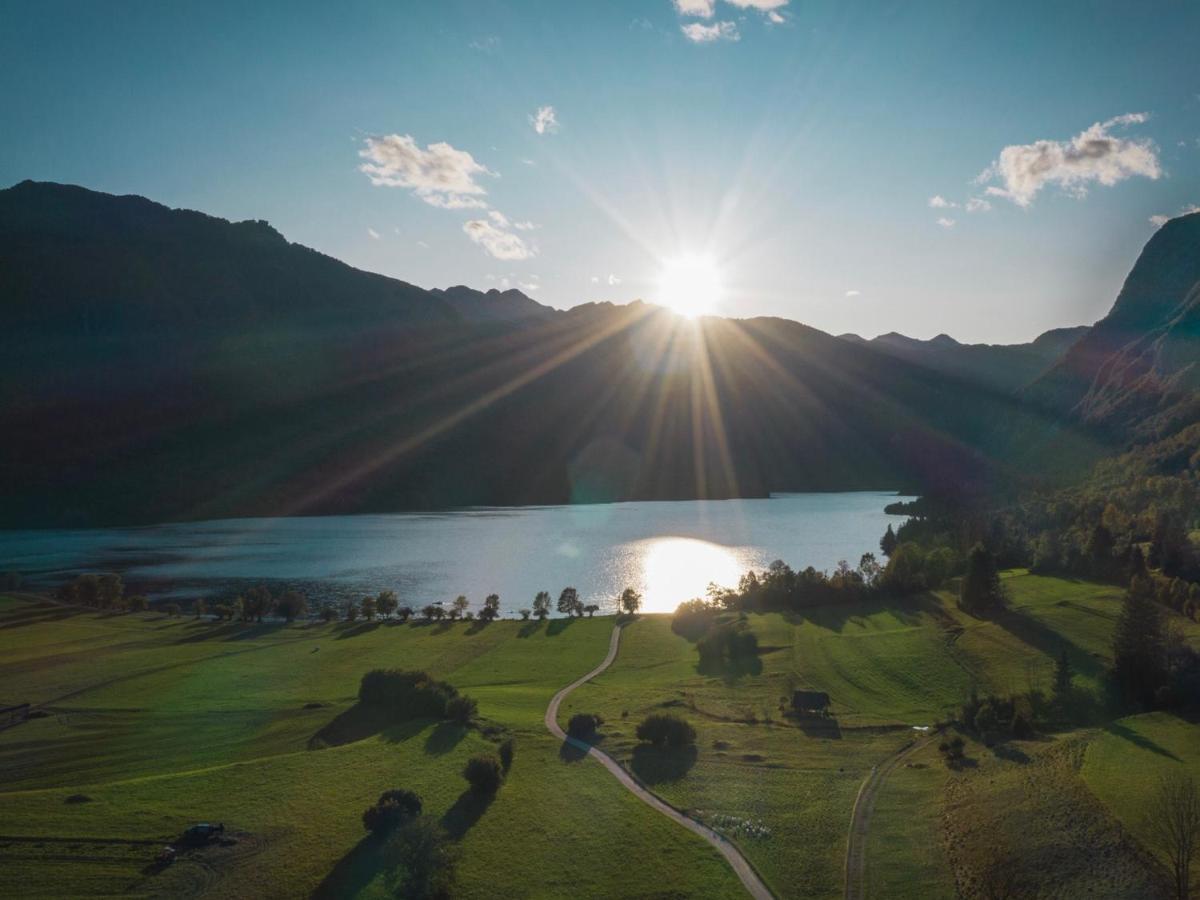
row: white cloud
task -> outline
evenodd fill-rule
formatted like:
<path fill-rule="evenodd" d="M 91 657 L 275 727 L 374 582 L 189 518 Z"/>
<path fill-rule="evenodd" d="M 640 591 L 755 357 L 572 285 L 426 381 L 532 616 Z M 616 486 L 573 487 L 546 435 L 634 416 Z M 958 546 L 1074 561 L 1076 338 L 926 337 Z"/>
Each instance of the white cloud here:
<path fill-rule="evenodd" d="M 498 49 L 501 43 L 501 39 L 497 36 L 493 35 L 489 35 L 470 41 L 469 48 L 483 52 L 493 52 Z"/>
<path fill-rule="evenodd" d="M 1192 204 L 1182 208 L 1175 215 L 1164 215 L 1162 214 L 1150 216 L 1149 220 L 1156 228 L 1160 227 L 1171 219 L 1176 217 L 1200 212 L 1200 205 Z"/>
<path fill-rule="evenodd" d="M 984 198 L 978 197 L 971 197 L 966 201 L 965 208 L 968 213 L 983 212 L 989 212 L 992 208 L 992 204 Z"/>
<path fill-rule="evenodd" d="M 518 230 L 525 231 L 536 230 L 539 226 L 531 221 L 522 221 L 513 223 L 513 227 Z"/>
<path fill-rule="evenodd" d="M 710 18 L 714 15 L 715 0 L 673 0 L 676 11 L 681 15 L 690 16 L 694 16 L 702 18 Z"/>
<path fill-rule="evenodd" d="M 529 115 L 529 120 L 536 133 L 540 135 L 548 133 L 556 133 L 559 129 L 559 125 L 554 107 L 547 105 L 538 108 L 535 114 Z"/>
<path fill-rule="evenodd" d="M 773 11 L 788 5 L 789 0 L 724 0 L 736 7 L 743 9 L 754 9 L 766 13 Z"/>
<path fill-rule="evenodd" d="M 368 236 L 375 240 L 380 240 L 381 236 L 379 232 L 368 226 L 367 230 Z"/>
<path fill-rule="evenodd" d="M 601 280 L 599 276 L 593 275 L 590 279 L 591 284 L 599 284 Z"/>
<path fill-rule="evenodd" d="M 847 298 L 852 298 L 857 297 L 861 295 L 860 291 L 855 289 L 851 289 L 844 292 L 846 293 L 843 295 Z"/>
<path fill-rule="evenodd" d="M 682 32 L 687 39 L 695 43 L 709 43 L 721 40 L 739 41 L 740 37 L 736 24 L 730 21 L 715 22 L 712 26 L 699 23 L 692 23 L 680 26 Z"/>
<path fill-rule="evenodd" d="M 510 228 L 510 223 L 507 217 L 499 211 L 493 209 L 488 212 L 488 216 L 499 228 Z"/>
<path fill-rule="evenodd" d="M 475 242 L 479 244 L 494 258 L 505 260 L 523 260 L 536 256 L 536 249 L 516 234 L 497 227 L 487 219 L 474 219 L 463 224 L 463 231 Z"/>
<path fill-rule="evenodd" d="M 619 285 L 622 281 L 622 279 L 614 274 L 610 273 L 607 278 L 607 284 L 610 286 L 614 286 Z"/>
<path fill-rule="evenodd" d="M 450 209 L 486 208 L 487 204 L 480 198 L 487 192 L 476 180 L 476 176 L 495 174 L 474 159 L 469 152 L 459 150 L 444 142 L 434 143 L 422 150 L 410 135 L 391 135 L 366 137 L 364 148 L 358 153 L 366 161 L 358 168 L 377 186 L 410 188 L 415 195 L 430 205 Z"/>
<path fill-rule="evenodd" d="M 426 241 L 422 240 L 417 240 L 416 245 L 424 249 L 428 249 L 429 245 Z"/>
<path fill-rule="evenodd" d="M 947 200 L 947 199 L 940 195 L 935 195 L 928 200 L 928 206 L 932 208 L 944 209 L 945 208 L 956 208 L 958 204 Z"/>
<path fill-rule="evenodd" d="M 944 217 L 939 217 L 936 221 L 937 224 L 942 227 L 947 229 L 952 228 L 957 224 L 955 219 Z"/>
<path fill-rule="evenodd" d="M 527 281 L 518 281 L 518 285 L 524 292 L 533 292 L 540 289 L 540 280 L 538 275 L 531 275 Z"/>
<path fill-rule="evenodd" d="M 1144 113 L 1124 114 L 1094 125 L 1067 141 L 1040 140 L 1030 144 L 1006 146 L 994 162 L 976 179 L 981 184 L 999 180 L 1003 186 L 990 185 L 986 190 L 987 195 L 1003 197 L 1022 207 L 1028 207 L 1041 189 L 1048 185 L 1057 185 L 1077 197 L 1083 197 L 1092 181 L 1108 187 L 1136 175 L 1156 180 L 1161 174 L 1156 146 L 1149 138 L 1123 138 L 1110 133 L 1115 129 L 1144 123 L 1149 117 Z"/>
<path fill-rule="evenodd" d="M 773 10 L 772 10 L 767 13 L 767 20 L 772 24 L 782 24 L 786 21 L 783 15 Z"/>

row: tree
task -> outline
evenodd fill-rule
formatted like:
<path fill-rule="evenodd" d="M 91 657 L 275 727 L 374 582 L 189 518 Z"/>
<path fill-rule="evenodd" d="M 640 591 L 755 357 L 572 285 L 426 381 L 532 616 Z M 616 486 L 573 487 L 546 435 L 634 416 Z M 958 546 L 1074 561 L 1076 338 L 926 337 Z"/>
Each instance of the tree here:
<path fill-rule="evenodd" d="M 261 623 L 264 617 L 272 612 L 273 606 L 273 598 L 269 589 L 264 585 L 258 585 L 250 588 L 246 593 L 244 599 L 244 611 L 248 618 L 252 618 Z"/>
<path fill-rule="evenodd" d="M 893 547 L 883 575 L 883 582 L 890 591 L 901 595 L 919 592 L 925 590 L 927 586 L 924 572 L 925 554 L 921 547 L 914 542 L 908 541 Z"/>
<path fill-rule="evenodd" d="M 883 568 L 877 560 L 874 554 L 869 552 L 862 555 L 858 568 L 858 572 L 863 584 L 869 588 L 874 587 L 879 580 L 882 574 Z"/>
<path fill-rule="evenodd" d="M 287 622 L 291 623 L 297 618 L 306 614 L 307 604 L 303 595 L 294 590 L 289 590 L 282 595 L 276 605 L 276 611 L 285 618 Z"/>
<path fill-rule="evenodd" d="M 98 606 L 102 609 L 115 609 L 120 607 L 124 594 L 124 586 L 119 575 L 111 573 L 99 575 L 97 586 L 97 598 Z"/>
<path fill-rule="evenodd" d="M 619 602 L 620 609 L 628 615 L 632 616 L 636 614 L 640 608 L 642 603 L 642 595 L 632 587 L 628 587 L 623 590 Z"/>
<path fill-rule="evenodd" d="M 566 587 L 560 594 L 557 604 L 557 612 L 570 616 L 575 614 L 577 605 L 579 605 L 578 594 L 577 590 L 573 587 Z"/>
<path fill-rule="evenodd" d="M 85 606 L 94 607 L 99 607 L 100 584 L 98 575 L 86 573 L 76 578 L 76 595 L 78 602 Z"/>
<path fill-rule="evenodd" d="M 431 622 L 435 619 L 435 614 L 439 612 L 440 608 L 433 604 L 427 604 L 422 608 L 421 612 L 424 619 Z"/>
<path fill-rule="evenodd" d="M 396 614 L 401 622 L 406 622 L 414 615 L 414 611 L 412 607 L 407 605 L 397 607 Z"/>
<path fill-rule="evenodd" d="M 522 608 L 518 611 L 522 620 L 529 620 L 531 616 L 532 611 L 528 608 Z"/>
<path fill-rule="evenodd" d="M 1113 561 L 1114 539 L 1108 528 L 1102 523 L 1096 523 L 1090 532 L 1085 549 L 1085 554 L 1089 561 L 1093 573 L 1102 578 L 1108 578 L 1111 574 Z"/>
<path fill-rule="evenodd" d="M 968 555 L 966 572 L 962 580 L 959 604 L 960 608 L 971 613 L 979 613 L 1003 605 L 1005 599 L 994 556 L 981 543 L 977 543 Z"/>
<path fill-rule="evenodd" d="M 467 611 L 470 605 L 467 597 L 460 595 L 454 599 L 449 615 L 452 620 L 462 617 Z"/>
<path fill-rule="evenodd" d="M 462 725 L 468 725 L 477 711 L 477 701 L 465 695 L 459 695 L 450 699 L 446 705 L 446 717 Z"/>
<path fill-rule="evenodd" d="M 376 607 L 379 614 L 385 616 L 391 616 L 396 610 L 398 606 L 398 600 L 394 591 L 388 590 L 384 590 L 379 593 L 376 599 Z"/>
<path fill-rule="evenodd" d="M 584 606 L 584 610 L 587 614 L 589 618 L 593 617 L 595 612 L 599 611 L 600 607 L 596 604 L 589 604 Z"/>
<path fill-rule="evenodd" d="M 1181 772 L 1175 772 L 1161 778 L 1154 793 L 1145 829 L 1152 847 L 1167 859 L 1172 876 L 1174 896 L 1179 900 L 1188 900 L 1192 883 L 1191 868 L 1200 847 L 1200 791 L 1192 777 Z"/>
<path fill-rule="evenodd" d="M 1126 690 L 1127 694 L 1145 704 L 1152 704 L 1155 691 L 1164 681 L 1164 638 L 1162 616 L 1152 596 L 1153 589 L 1148 579 L 1135 577 L 1126 593 L 1116 623 L 1113 640 L 1114 674 L 1118 683 Z"/>
<path fill-rule="evenodd" d="M 694 744 L 696 736 L 693 728 L 686 720 L 670 714 L 656 713 L 648 716 L 637 726 L 636 735 L 639 741 L 650 743 L 656 747 L 662 748 L 679 749 Z"/>
<path fill-rule="evenodd" d="M 579 713 L 572 716 L 568 723 L 567 733 L 572 737 L 581 740 L 590 740 L 595 734 L 597 730 L 603 723 L 602 717 L 597 714 Z"/>
<path fill-rule="evenodd" d="M 500 598 L 498 594 L 492 593 L 485 598 L 484 605 L 479 615 L 480 619 L 486 622 L 490 622 L 498 618 L 500 611 Z"/>
<path fill-rule="evenodd" d="M 149 602 L 147 596 L 140 595 L 133 595 L 127 598 L 127 607 L 130 612 L 145 612 L 149 607 Z"/>
<path fill-rule="evenodd" d="M 549 615 L 551 598 L 549 593 L 545 591 L 540 591 L 535 597 L 533 603 L 533 613 L 536 618 L 540 620 L 544 619 Z"/>
<path fill-rule="evenodd" d="M 430 900 L 451 897 L 453 893 L 457 855 L 456 847 L 437 820 L 431 816 L 423 815 L 413 819 L 394 832 L 387 846 L 387 863 L 405 873 L 398 887 L 398 897 L 414 900 Z"/>
<path fill-rule="evenodd" d="M 885 532 L 880 541 L 880 548 L 883 554 L 889 558 L 899 543 L 891 524 L 889 523 Z"/>
<path fill-rule="evenodd" d="M 383 792 L 375 804 L 365 810 L 362 816 L 363 827 L 376 835 L 389 832 L 420 815 L 423 805 L 421 798 L 414 792 L 402 789 L 397 789 Z"/>
<path fill-rule="evenodd" d="M 503 778 L 503 773 L 501 763 L 495 755 L 484 753 L 472 756 L 467 762 L 463 770 L 463 776 L 468 782 L 473 793 L 483 796 L 494 794 L 499 788 Z"/>
<path fill-rule="evenodd" d="M 363 598 L 361 605 L 361 610 L 363 617 L 370 621 L 374 620 L 378 612 L 376 597 L 368 596 Z"/>
<path fill-rule="evenodd" d="M 349 622 L 355 622 L 359 616 L 359 609 L 357 603 L 350 601 L 346 607 L 346 620 Z"/>
<path fill-rule="evenodd" d="M 181 615 L 182 609 L 178 603 L 168 603 L 163 607 L 163 611 L 170 617 L 177 617 Z"/>
<path fill-rule="evenodd" d="M 198 619 L 207 613 L 207 606 L 206 602 L 203 598 L 199 598 L 193 602 L 193 613 L 195 618 Z"/>
<path fill-rule="evenodd" d="M 506 775 L 511 768 L 514 756 L 515 744 L 514 739 L 510 737 L 502 741 L 498 746 L 497 751 L 503 770 Z"/>
<path fill-rule="evenodd" d="M 322 606 L 320 613 L 320 617 L 323 622 L 329 623 L 337 620 L 338 616 L 337 610 L 331 605 L 327 603 Z"/>

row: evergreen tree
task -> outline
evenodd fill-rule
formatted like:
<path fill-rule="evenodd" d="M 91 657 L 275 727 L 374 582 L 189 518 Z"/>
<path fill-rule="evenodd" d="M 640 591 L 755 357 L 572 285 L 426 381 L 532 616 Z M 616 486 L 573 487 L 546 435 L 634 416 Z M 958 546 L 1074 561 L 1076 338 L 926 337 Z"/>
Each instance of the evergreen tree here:
<path fill-rule="evenodd" d="M 1092 572 L 1097 576 L 1103 578 L 1109 577 L 1113 560 L 1114 541 L 1111 532 L 1101 523 L 1097 523 L 1093 528 L 1089 536 L 1085 551 Z"/>
<path fill-rule="evenodd" d="M 1162 682 L 1164 675 L 1164 640 L 1162 616 L 1152 596 L 1152 588 L 1145 578 L 1134 578 L 1123 600 L 1113 637 L 1114 675 L 1129 696 L 1145 704 L 1152 702 L 1155 691 Z"/>
<path fill-rule="evenodd" d="M 966 573 L 963 577 L 959 605 L 963 610 L 974 613 L 981 612 L 1002 604 L 1004 600 L 1003 589 L 994 557 L 980 542 L 972 548 L 968 557 Z"/>
<path fill-rule="evenodd" d="M 890 523 L 889 523 L 885 532 L 880 541 L 880 549 L 884 555 L 890 557 L 894 551 L 898 543 L 898 539 Z"/>

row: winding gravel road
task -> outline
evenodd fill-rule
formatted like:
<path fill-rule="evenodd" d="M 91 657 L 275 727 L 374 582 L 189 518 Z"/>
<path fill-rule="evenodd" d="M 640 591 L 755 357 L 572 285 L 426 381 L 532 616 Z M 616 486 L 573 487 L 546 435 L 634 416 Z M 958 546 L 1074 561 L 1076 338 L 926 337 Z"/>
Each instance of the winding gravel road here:
<path fill-rule="evenodd" d="M 731 866 L 750 895 L 758 900 L 770 900 L 773 896 L 751 865 L 734 845 L 718 833 L 674 808 L 646 789 L 632 775 L 609 756 L 586 742 L 567 736 L 557 723 L 559 707 L 563 699 L 578 687 L 605 671 L 617 657 L 622 626 L 614 627 L 607 656 L 596 668 L 559 691 L 550 702 L 544 717 L 545 726 L 554 736 L 596 759 L 629 791 L 650 807 L 701 837 L 718 850 Z"/>

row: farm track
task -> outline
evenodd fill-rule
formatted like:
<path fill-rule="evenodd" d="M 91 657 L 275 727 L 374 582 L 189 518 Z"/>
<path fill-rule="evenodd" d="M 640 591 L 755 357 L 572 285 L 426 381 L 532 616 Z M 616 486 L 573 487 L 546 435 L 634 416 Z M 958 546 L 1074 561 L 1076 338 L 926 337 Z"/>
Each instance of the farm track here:
<path fill-rule="evenodd" d="M 607 656 L 595 669 L 560 690 L 551 700 L 544 717 L 545 726 L 554 736 L 601 763 L 626 789 L 648 806 L 707 841 L 725 858 L 749 894 L 757 900 L 770 900 L 774 896 L 748 861 L 730 841 L 715 831 L 668 804 L 646 788 L 624 768 L 608 755 L 592 745 L 566 735 L 557 722 L 560 704 L 571 692 L 608 669 L 617 656 L 622 626 L 616 625 L 613 631 Z"/>

